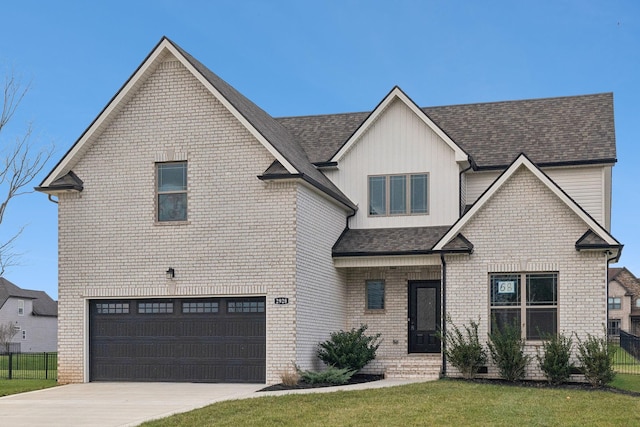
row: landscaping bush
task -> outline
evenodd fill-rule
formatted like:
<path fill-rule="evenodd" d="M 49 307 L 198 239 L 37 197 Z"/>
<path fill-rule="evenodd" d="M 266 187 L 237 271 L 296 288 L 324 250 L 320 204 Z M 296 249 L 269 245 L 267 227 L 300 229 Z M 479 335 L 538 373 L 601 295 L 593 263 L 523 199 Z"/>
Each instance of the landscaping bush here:
<path fill-rule="evenodd" d="M 349 370 L 355 373 L 359 371 L 371 361 L 375 359 L 376 352 L 380 344 L 376 343 L 381 334 L 377 334 L 373 336 L 366 336 L 364 333 L 368 325 L 362 325 L 357 329 L 351 329 L 351 331 L 341 331 L 332 333 L 329 340 L 319 344 L 317 355 L 325 364 L 336 368 Z"/>
<path fill-rule="evenodd" d="M 308 371 L 298 371 L 303 382 L 310 384 L 323 384 L 342 385 L 348 383 L 351 378 L 355 373 L 355 371 L 344 368 L 329 367 L 326 370 L 318 372 Z"/>
<path fill-rule="evenodd" d="M 501 377 L 506 380 L 511 381 L 516 381 L 524 378 L 526 367 L 532 357 L 524 354 L 524 341 L 521 337 L 520 327 L 517 325 L 505 325 L 499 328 L 494 324 L 492 332 L 489 335 L 488 345 L 492 359 L 497 366 Z"/>
<path fill-rule="evenodd" d="M 445 334 L 440 336 L 445 344 L 444 349 L 447 360 L 460 371 L 465 379 L 473 379 L 481 367 L 485 365 L 487 361 L 487 354 L 479 340 L 478 335 L 478 323 L 471 321 L 469 326 L 463 325 L 464 332 L 450 322 L 449 317 L 446 322 L 450 324 L 450 327 Z"/>
<path fill-rule="evenodd" d="M 537 357 L 540 367 L 549 382 L 556 385 L 565 382 L 570 378 L 571 372 L 574 367 L 570 361 L 572 342 L 571 336 L 567 337 L 562 334 L 557 334 L 546 337 L 542 344 L 543 350 L 542 356 L 538 351 Z"/>
<path fill-rule="evenodd" d="M 601 387 L 607 384 L 613 380 L 615 376 L 613 368 L 613 357 L 616 349 L 609 345 L 605 335 L 601 338 L 597 338 L 588 334 L 586 340 L 582 341 L 576 336 L 578 343 L 578 359 L 582 366 L 582 372 L 589 383 L 595 387 Z"/>

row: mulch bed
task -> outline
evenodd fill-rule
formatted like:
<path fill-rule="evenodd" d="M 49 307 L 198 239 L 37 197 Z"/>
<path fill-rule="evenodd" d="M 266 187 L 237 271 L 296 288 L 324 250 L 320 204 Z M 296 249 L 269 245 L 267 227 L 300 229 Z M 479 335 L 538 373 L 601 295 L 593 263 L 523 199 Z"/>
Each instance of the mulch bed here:
<path fill-rule="evenodd" d="M 271 391 L 290 390 L 305 389 L 325 387 L 332 387 L 336 386 L 335 384 L 321 383 L 311 384 L 300 381 L 297 385 L 293 386 L 289 386 L 282 384 L 278 384 L 266 387 L 257 391 Z M 352 376 L 350 380 L 345 385 L 357 384 L 380 380 L 384 378 L 384 375 L 357 374 Z"/>

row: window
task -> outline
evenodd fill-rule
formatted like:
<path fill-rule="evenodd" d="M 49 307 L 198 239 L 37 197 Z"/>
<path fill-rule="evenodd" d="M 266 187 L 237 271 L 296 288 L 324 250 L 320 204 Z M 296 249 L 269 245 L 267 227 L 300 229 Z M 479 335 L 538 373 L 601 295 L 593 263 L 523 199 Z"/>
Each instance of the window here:
<path fill-rule="evenodd" d="M 608 307 L 610 310 L 617 309 L 621 309 L 621 298 L 619 297 L 609 297 L 608 300 Z"/>
<path fill-rule="evenodd" d="M 150 302 L 146 303 L 138 303 L 138 314 L 169 314 L 173 313 L 173 302 Z"/>
<path fill-rule="evenodd" d="M 368 179 L 369 191 L 369 216 L 375 216 L 428 214 L 428 174 L 408 174 L 406 175 L 393 175 L 371 176 Z"/>
<path fill-rule="evenodd" d="M 227 308 L 228 313 L 241 313 L 260 312 L 260 313 L 265 311 L 265 306 L 264 302 L 260 301 L 229 301 Z"/>
<path fill-rule="evenodd" d="M 640 299 L 639 297 L 636 301 L 636 307 L 640 308 Z"/>
<path fill-rule="evenodd" d="M 25 301 L 23 300 L 18 300 L 18 314 L 19 316 L 23 316 L 24 314 Z"/>
<path fill-rule="evenodd" d="M 218 302 L 206 301 L 199 301 L 197 302 L 182 302 L 182 313 L 218 313 Z"/>
<path fill-rule="evenodd" d="M 157 219 L 160 222 L 173 221 L 187 221 L 187 162 L 173 162 L 171 163 L 157 163 Z"/>
<path fill-rule="evenodd" d="M 620 326 L 621 320 L 619 319 L 609 319 L 607 325 L 607 330 L 608 336 L 616 336 L 620 335 Z"/>
<path fill-rule="evenodd" d="M 367 310 L 381 310 L 385 308 L 384 304 L 385 282 L 382 280 L 367 280 L 366 283 L 366 304 Z"/>
<path fill-rule="evenodd" d="M 129 314 L 129 303 L 97 303 L 96 308 L 97 314 Z"/>
<path fill-rule="evenodd" d="M 537 273 L 521 274 L 490 274 L 491 327 L 501 328 L 507 325 L 516 325 L 522 328 L 522 338 L 533 340 L 542 339 L 545 335 L 557 333 L 557 273 Z"/>

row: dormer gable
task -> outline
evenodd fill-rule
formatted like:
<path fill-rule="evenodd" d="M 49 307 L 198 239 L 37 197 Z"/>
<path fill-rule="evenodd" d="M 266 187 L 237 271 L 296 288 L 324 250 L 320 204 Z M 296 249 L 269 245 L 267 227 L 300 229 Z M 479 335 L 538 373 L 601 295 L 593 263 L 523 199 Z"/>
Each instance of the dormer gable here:
<path fill-rule="evenodd" d="M 440 128 L 430 119 L 426 113 L 396 85 L 361 124 L 357 129 L 345 142 L 342 146 L 332 157 L 329 162 L 339 162 L 343 157 L 361 138 L 393 102 L 397 100 L 401 102 L 417 116 L 451 148 L 455 153 L 455 161 L 463 163 L 469 161 L 469 156 Z"/>

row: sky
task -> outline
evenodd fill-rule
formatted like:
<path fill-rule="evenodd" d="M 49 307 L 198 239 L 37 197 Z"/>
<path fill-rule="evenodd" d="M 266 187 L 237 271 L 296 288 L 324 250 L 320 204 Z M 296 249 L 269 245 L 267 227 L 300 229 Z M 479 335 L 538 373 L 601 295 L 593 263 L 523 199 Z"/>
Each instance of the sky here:
<path fill-rule="evenodd" d="M 487 0 L 299 1 L 260 0 L 202 1 L 176 0 L 47 1 L 23 0 L 3 3 L 0 31 L 0 79 L 13 74 L 30 88 L 10 126 L 0 134 L 0 149 L 5 149 L 31 124 L 35 132 L 32 141 L 36 149 L 55 146 L 55 154 L 32 185 L 38 185 L 165 35 L 274 117 L 362 111 L 371 111 L 396 84 L 421 107 L 613 92 L 618 161 L 613 171 L 612 234 L 625 246 L 619 262 L 640 277 L 640 210 L 638 158 L 640 154 L 640 4 L 637 0 L 577 0 L 497 1 Z M 12 200 L 0 229 L 0 240 L 26 226 L 13 249 L 21 255 L 19 264 L 6 271 L 4 277 L 24 289 L 43 290 L 57 300 L 57 206 L 42 193 L 31 193 Z"/>

